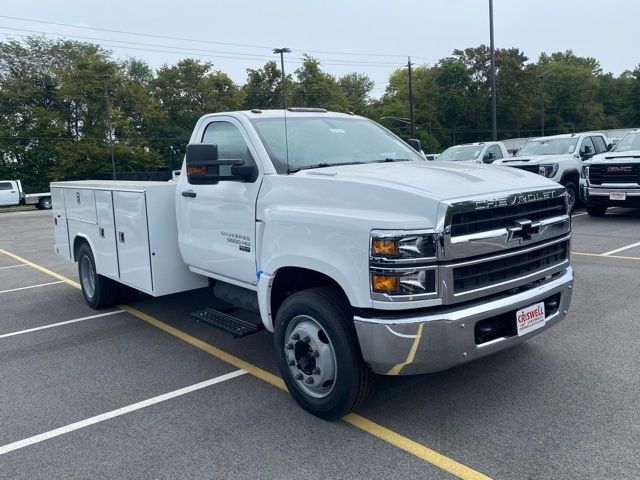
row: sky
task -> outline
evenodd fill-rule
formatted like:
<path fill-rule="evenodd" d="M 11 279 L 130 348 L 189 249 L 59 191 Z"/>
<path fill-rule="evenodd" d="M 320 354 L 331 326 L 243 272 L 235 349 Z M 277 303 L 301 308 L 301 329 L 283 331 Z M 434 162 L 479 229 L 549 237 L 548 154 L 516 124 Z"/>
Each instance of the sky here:
<path fill-rule="evenodd" d="M 286 55 L 285 68 L 288 74 L 299 66 L 302 54 L 306 53 L 321 60 L 324 70 L 336 76 L 355 71 L 369 75 L 376 83 L 371 96 L 378 97 L 383 93 L 388 76 L 394 69 L 405 65 L 410 55 L 414 64 L 432 64 L 452 51 L 489 43 L 489 0 L 314 0 L 249 0 L 221 1 L 111 0 L 99 2 L 92 0 L 5 0 L 0 13 L 0 41 L 10 35 L 17 39 L 39 32 L 54 38 L 64 37 L 103 44 L 118 58 L 136 57 L 145 60 L 154 68 L 177 62 L 180 58 L 191 57 L 213 62 L 214 68 L 226 72 L 237 84 L 246 81 L 246 68 L 259 68 L 270 59 L 278 59 L 271 50 L 278 47 L 291 47 L 292 52 Z M 640 64 L 640 0 L 494 0 L 495 43 L 497 48 L 518 47 L 534 62 L 542 52 L 573 50 L 577 55 L 596 57 L 604 71 L 617 75 Z"/>

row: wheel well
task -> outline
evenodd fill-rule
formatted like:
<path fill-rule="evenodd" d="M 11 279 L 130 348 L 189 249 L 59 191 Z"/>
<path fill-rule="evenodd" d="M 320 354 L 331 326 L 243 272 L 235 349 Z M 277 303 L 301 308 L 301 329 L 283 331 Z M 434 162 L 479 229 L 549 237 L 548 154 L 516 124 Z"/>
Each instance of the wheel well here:
<path fill-rule="evenodd" d="M 88 242 L 85 238 L 78 236 L 74 239 L 73 250 L 73 257 L 74 261 L 78 261 L 78 251 L 82 244 L 88 244 Z"/>
<path fill-rule="evenodd" d="M 283 267 L 277 271 L 272 283 L 270 299 L 271 315 L 274 320 L 280 307 L 286 298 L 294 293 L 311 288 L 320 287 L 333 287 L 343 295 L 347 303 L 350 303 L 344 291 L 337 282 L 330 277 L 322 273 L 313 270 L 297 267 Z"/>
<path fill-rule="evenodd" d="M 564 173 L 562 178 L 561 181 L 562 184 L 569 182 L 573 183 L 577 188 L 579 181 L 579 173 L 576 171 L 572 171 Z"/>

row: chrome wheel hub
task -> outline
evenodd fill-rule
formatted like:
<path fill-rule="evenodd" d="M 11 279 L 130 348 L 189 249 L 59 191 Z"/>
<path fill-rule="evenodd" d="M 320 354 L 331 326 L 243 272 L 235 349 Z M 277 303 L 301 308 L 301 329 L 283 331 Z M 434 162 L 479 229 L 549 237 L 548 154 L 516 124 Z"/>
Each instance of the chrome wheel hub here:
<path fill-rule="evenodd" d="M 306 315 L 300 315 L 293 318 L 288 326 L 284 337 L 285 341 L 284 350 L 286 360 L 292 376 L 304 392 L 315 398 L 324 398 L 332 392 L 334 387 L 337 373 L 335 352 L 330 340 L 321 326 L 315 319 Z"/>

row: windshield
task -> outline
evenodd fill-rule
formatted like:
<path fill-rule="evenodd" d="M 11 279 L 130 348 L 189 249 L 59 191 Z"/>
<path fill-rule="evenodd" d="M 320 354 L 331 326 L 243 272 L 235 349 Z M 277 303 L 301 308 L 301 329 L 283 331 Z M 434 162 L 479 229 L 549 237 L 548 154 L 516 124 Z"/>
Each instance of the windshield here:
<path fill-rule="evenodd" d="M 611 151 L 614 152 L 623 152 L 640 150 L 640 132 L 633 132 L 624 136 L 615 146 Z"/>
<path fill-rule="evenodd" d="M 570 137 L 568 138 L 559 138 L 551 139 L 533 140 L 529 141 L 521 150 L 517 152 L 515 156 L 518 157 L 532 155 L 549 155 L 570 154 L 574 153 L 578 141 L 578 137 Z"/>
<path fill-rule="evenodd" d="M 442 160 L 447 161 L 466 161 L 473 160 L 477 159 L 480 154 L 482 150 L 483 146 L 478 145 L 476 146 L 456 146 L 446 149 L 443 153 L 438 156 L 437 160 L 440 161 Z"/>
<path fill-rule="evenodd" d="M 350 163 L 368 163 L 399 160 L 423 160 L 420 156 L 410 147 L 397 137 L 370 120 L 358 118 L 315 117 L 287 117 L 287 131 L 289 171 L 316 166 L 331 166 Z M 283 118 L 251 119 L 278 173 L 287 173 L 287 154 L 285 140 Z"/>

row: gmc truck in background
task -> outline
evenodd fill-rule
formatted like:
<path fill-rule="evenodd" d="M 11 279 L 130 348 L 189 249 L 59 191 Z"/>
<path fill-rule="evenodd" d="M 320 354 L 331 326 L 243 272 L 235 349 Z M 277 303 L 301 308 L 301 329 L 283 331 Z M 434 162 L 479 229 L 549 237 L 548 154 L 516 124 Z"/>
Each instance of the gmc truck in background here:
<path fill-rule="evenodd" d="M 56 253 L 77 263 L 84 299 L 95 310 L 134 299 L 138 291 L 157 296 L 210 286 L 215 296 L 230 308 L 199 310 L 192 315 L 238 337 L 263 327 L 272 332 L 278 366 L 289 392 L 304 409 L 324 419 L 334 419 L 362 405 L 370 392 L 373 374 L 408 375 L 440 371 L 510 348 L 555 325 L 566 316 L 572 296 L 573 272 L 570 263 L 571 222 L 566 190 L 554 181 L 516 169 L 464 163 L 429 161 L 389 131 L 366 118 L 322 110 L 292 108 L 285 111 L 256 110 L 205 115 L 197 122 L 187 147 L 181 175 L 173 182 L 84 181 L 52 183 Z"/>
<path fill-rule="evenodd" d="M 463 144 L 449 147 L 436 158 L 440 161 L 449 161 L 479 163 L 492 163 L 495 161 L 509 156 L 508 152 L 505 146 L 502 142 L 475 142 L 477 143 Z"/>
<path fill-rule="evenodd" d="M 626 135 L 607 153 L 594 156 L 589 160 L 584 162 L 582 166 L 580 193 L 589 215 L 597 217 L 604 216 L 609 206 L 626 207 L 640 207 L 640 130 L 636 130 Z"/>
<path fill-rule="evenodd" d="M 517 168 L 538 174 L 554 180 L 564 186 L 567 190 L 569 200 L 570 212 L 574 210 L 579 199 L 579 182 L 582 162 L 597 154 L 605 152 L 611 148 L 606 137 L 602 133 L 592 132 L 578 133 L 557 135 L 532 139 L 526 144 L 512 157 L 496 160 L 495 165 L 503 165 Z"/>
<path fill-rule="evenodd" d="M 20 180 L 0 180 L 0 207 L 6 206 L 27 205 L 33 205 L 40 209 L 52 209 L 51 193 L 47 192 L 46 193 L 26 194 L 24 191 Z"/>

